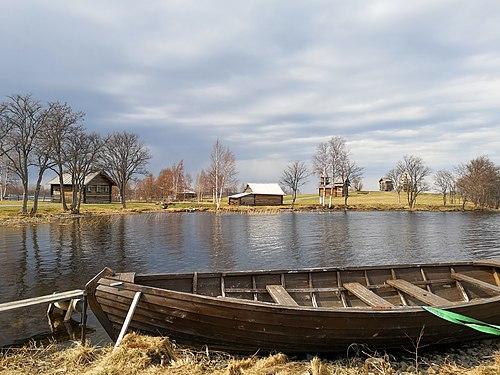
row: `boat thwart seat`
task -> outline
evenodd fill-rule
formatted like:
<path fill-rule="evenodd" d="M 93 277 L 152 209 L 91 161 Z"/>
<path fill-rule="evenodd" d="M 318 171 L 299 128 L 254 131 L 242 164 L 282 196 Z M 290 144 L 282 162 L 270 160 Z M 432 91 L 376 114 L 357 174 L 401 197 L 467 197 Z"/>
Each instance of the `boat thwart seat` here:
<path fill-rule="evenodd" d="M 299 306 L 298 304 L 290 295 L 285 289 L 282 285 L 267 285 L 266 288 L 272 299 L 278 304 L 286 306 Z"/>
<path fill-rule="evenodd" d="M 364 302 L 368 305 L 373 307 L 375 309 L 391 309 L 394 305 L 367 288 L 361 284 L 357 282 L 353 282 L 349 283 L 343 283 L 344 288 Z"/>
<path fill-rule="evenodd" d="M 406 280 L 400 279 L 391 279 L 386 281 L 387 284 L 417 299 L 426 304 L 434 307 L 441 306 L 448 306 L 454 303 L 450 301 L 437 295 L 419 287 L 411 283 Z"/>

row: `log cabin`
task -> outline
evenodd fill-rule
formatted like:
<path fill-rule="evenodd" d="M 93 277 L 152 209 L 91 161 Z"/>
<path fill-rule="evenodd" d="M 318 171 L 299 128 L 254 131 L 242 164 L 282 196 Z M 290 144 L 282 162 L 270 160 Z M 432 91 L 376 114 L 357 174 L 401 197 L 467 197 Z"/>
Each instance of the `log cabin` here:
<path fill-rule="evenodd" d="M 229 204 L 232 205 L 261 206 L 270 206 L 283 205 L 283 198 L 285 194 L 278 183 L 271 183 L 267 184 L 261 183 L 248 183 L 242 193 L 229 196 Z"/>
<path fill-rule="evenodd" d="M 112 186 L 116 186 L 115 182 L 103 172 L 99 171 L 100 172 L 94 172 L 87 175 L 84 182 L 82 203 L 111 203 Z M 52 200 L 54 202 L 61 202 L 59 177 L 57 176 L 49 181 Z M 67 173 L 63 174 L 64 193 L 69 201 L 71 200 L 72 186 L 71 175 Z"/>

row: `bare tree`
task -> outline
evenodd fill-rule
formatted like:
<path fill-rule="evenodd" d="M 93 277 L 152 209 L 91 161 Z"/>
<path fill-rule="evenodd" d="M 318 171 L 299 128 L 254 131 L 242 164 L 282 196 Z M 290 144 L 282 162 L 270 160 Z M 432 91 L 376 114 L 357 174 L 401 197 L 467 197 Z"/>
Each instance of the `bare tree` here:
<path fill-rule="evenodd" d="M 30 167 L 34 165 L 33 158 L 35 148 L 40 139 L 40 135 L 45 125 L 46 112 L 41 102 L 33 99 L 31 95 L 13 95 L 7 97 L 8 101 L 2 104 L 2 111 L 0 119 L 1 123 L 0 129 L 3 134 L 2 141 L 0 145 L 2 154 L 5 155 L 10 162 L 13 172 L 19 177 L 23 189 L 22 214 L 27 214 Z"/>
<path fill-rule="evenodd" d="M 431 169 L 427 167 L 422 159 L 416 156 L 406 155 L 403 160 L 399 161 L 396 167 L 398 174 L 403 177 L 403 189 L 407 194 L 408 204 L 410 209 L 413 209 L 417 198 L 421 193 L 429 188 L 429 187 L 424 178 L 431 173 Z"/>
<path fill-rule="evenodd" d="M 458 168 L 459 176 L 457 180 L 457 185 L 463 198 L 463 204 L 465 207 L 465 203 L 468 199 L 477 207 L 481 209 L 489 208 L 498 208 L 500 201 L 500 168 L 493 163 L 487 156 L 481 156 Z"/>
<path fill-rule="evenodd" d="M 326 193 L 326 186 L 328 183 L 329 154 L 328 149 L 328 142 L 324 142 L 319 144 L 316 152 L 313 157 L 313 172 L 320 180 L 323 186 L 322 193 L 320 197 L 320 204 L 325 207 Z"/>
<path fill-rule="evenodd" d="M 62 158 L 66 172 L 71 175 L 72 193 L 71 211 L 74 213 L 79 213 L 84 191 L 85 181 L 86 177 L 92 172 L 99 168 L 97 164 L 99 154 L 103 144 L 102 139 L 98 133 L 86 133 L 82 127 L 73 127 L 71 132 L 69 132 L 64 142 L 62 154 Z M 64 195 L 64 190 L 61 190 L 61 196 Z"/>
<path fill-rule="evenodd" d="M 205 192 L 210 191 L 210 180 L 209 175 L 205 171 L 203 168 L 198 174 L 196 178 L 195 186 L 198 202 L 199 202 L 203 201 L 203 197 Z"/>
<path fill-rule="evenodd" d="M 222 145 L 218 139 L 217 139 L 213 146 L 211 156 L 211 164 L 209 169 L 209 173 L 211 184 L 211 188 L 213 192 L 214 200 L 216 204 L 216 208 L 219 209 L 221 204 L 223 192 L 227 187 L 232 186 L 237 183 L 237 177 L 236 164 L 234 156 L 230 149 Z"/>
<path fill-rule="evenodd" d="M 444 170 L 438 170 L 434 176 L 434 183 L 439 191 L 443 196 L 443 205 L 446 206 L 447 202 L 447 195 L 452 194 L 454 187 L 454 177 L 452 173 L 448 171 Z"/>
<path fill-rule="evenodd" d="M 46 135 L 46 140 L 47 148 L 51 148 L 51 157 L 54 165 L 52 168 L 59 178 L 61 202 L 64 210 L 68 210 L 66 199 L 64 192 L 64 181 L 63 183 L 65 161 L 63 156 L 66 152 L 64 146 L 70 145 L 67 141 L 70 136 L 75 134 L 78 130 L 77 123 L 84 118 L 84 112 L 75 112 L 67 103 L 52 102 L 48 104 L 50 109 L 48 119 L 48 125 Z"/>
<path fill-rule="evenodd" d="M 339 157 L 339 166 L 338 170 L 339 176 L 342 182 L 343 187 L 344 205 L 344 209 L 347 209 L 348 204 L 349 190 L 352 181 L 359 180 L 361 179 L 363 168 L 359 166 L 353 161 L 350 158 L 349 152 L 345 147 L 343 153 Z"/>
<path fill-rule="evenodd" d="M 403 187 L 401 183 L 402 175 L 402 170 L 401 172 L 398 168 L 394 168 L 387 172 L 386 177 L 392 180 L 394 188 L 394 189 L 397 193 L 398 199 L 398 203 L 401 203 L 401 192 L 403 189 Z"/>
<path fill-rule="evenodd" d="M 10 160 L 8 159 L 6 155 L 2 153 L 0 147 L 0 201 L 2 201 L 7 194 L 7 188 L 14 185 L 18 183 L 17 177 L 13 172 Z"/>
<path fill-rule="evenodd" d="M 124 131 L 125 132 L 116 132 L 111 134 L 105 139 L 100 162 L 101 168 L 111 177 L 118 187 L 122 208 L 126 209 L 126 191 L 127 183 L 131 180 L 134 175 L 138 174 L 147 175 L 146 165 L 151 158 L 150 152 L 146 147 L 139 139 L 138 135 Z"/>
<path fill-rule="evenodd" d="M 344 159 L 345 159 L 346 151 L 345 139 L 339 136 L 333 136 L 328 142 L 328 149 L 329 173 L 331 177 L 330 191 L 329 204 L 329 208 L 333 207 L 333 198 L 335 186 L 336 181 L 341 178 L 341 165 Z"/>
<path fill-rule="evenodd" d="M 280 182 L 292 191 L 292 199 L 291 208 L 293 210 L 299 188 L 304 185 L 308 181 L 306 180 L 310 175 L 308 169 L 305 163 L 301 161 L 295 161 L 290 164 L 287 167 L 282 173 Z"/>

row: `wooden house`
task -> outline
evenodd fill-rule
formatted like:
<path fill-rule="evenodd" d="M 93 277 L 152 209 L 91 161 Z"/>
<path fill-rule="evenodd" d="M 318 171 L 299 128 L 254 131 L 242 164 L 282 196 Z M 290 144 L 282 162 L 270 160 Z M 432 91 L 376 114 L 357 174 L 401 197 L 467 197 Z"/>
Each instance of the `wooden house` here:
<path fill-rule="evenodd" d="M 379 190 L 382 191 L 393 191 L 394 189 L 394 183 L 392 179 L 385 177 L 386 178 L 381 178 L 379 181 Z"/>
<path fill-rule="evenodd" d="M 281 188 L 277 183 L 264 184 L 260 183 L 248 183 L 242 193 L 229 196 L 229 204 L 232 205 L 261 206 L 283 205 L 283 198 L 285 194 Z"/>
<path fill-rule="evenodd" d="M 95 172 L 89 174 L 85 179 L 82 194 L 83 192 L 82 203 L 111 203 L 112 186 L 116 186 L 115 182 L 103 172 Z M 54 202 L 61 202 L 61 198 L 59 177 L 57 176 L 49 181 L 52 200 Z M 71 175 L 66 172 L 63 176 L 64 191 L 67 201 L 71 201 L 72 189 Z"/>

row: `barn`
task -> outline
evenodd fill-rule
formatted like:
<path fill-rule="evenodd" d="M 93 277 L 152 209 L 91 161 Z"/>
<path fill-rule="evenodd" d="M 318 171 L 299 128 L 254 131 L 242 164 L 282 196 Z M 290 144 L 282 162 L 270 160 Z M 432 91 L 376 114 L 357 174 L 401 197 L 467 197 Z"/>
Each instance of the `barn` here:
<path fill-rule="evenodd" d="M 117 186 L 104 172 L 94 172 L 86 176 L 84 183 L 82 203 L 111 203 L 112 186 Z M 57 176 L 49 181 L 52 200 L 54 202 L 61 202 L 60 187 L 59 177 Z M 69 201 L 71 200 L 72 188 L 71 175 L 67 173 L 63 174 L 64 193 Z"/>
<path fill-rule="evenodd" d="M 261 206 L 268 206 L 283 205 L 283 198 L 285 194 L 278 183 L 271 183 L 267 184 L 261 183 L 248 183 L 242 193 L 229 196 L 229 204 L 232 205 Z"/>

